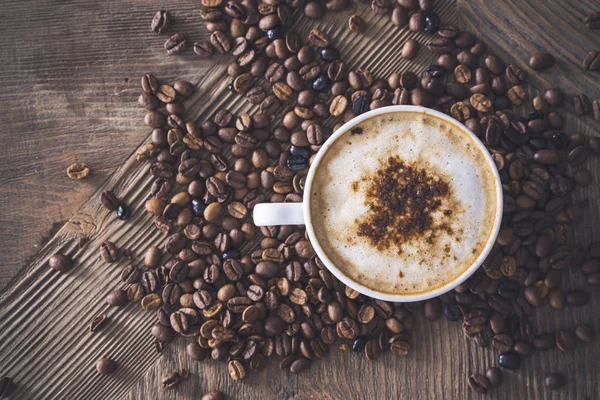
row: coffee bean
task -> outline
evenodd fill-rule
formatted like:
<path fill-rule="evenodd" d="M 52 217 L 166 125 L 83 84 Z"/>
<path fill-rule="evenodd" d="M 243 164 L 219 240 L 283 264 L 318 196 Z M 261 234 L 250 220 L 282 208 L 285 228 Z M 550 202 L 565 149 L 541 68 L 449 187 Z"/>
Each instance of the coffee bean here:
<path fill-rule="evenodd" d="M 501 367 L 512 370 L 517 370 L 520 366 L 520 358 L 518 354 L 512 351 L 507 351 L 509 352 L 504 352 L 499 355 L 498 359 L 498 363 Z"/>
<path fill-rule="evenodd" d="M 401 53 L 400 53 L 402 57 L 411 60 L 415 58 L 418 54 L 418 53 L 420 47 L 419 43 L 414 39 L 408 39 L 404 44 L 402 47 Z"/>
<path fill-rule="evenodd" d="M 352 110 L 355 115 L 359 115 L 369 110 L 370 99 L 369 97 L 360 95 L 355 98 L 352 104 Z"/>
<path fill-rule="evenodd" d="M 440 26 L 440 19 L 438 15 L 434 12 L 428 12 L 426 13 L 425 14 L 425 22 L 423 30 L 428 33 L 433 33 L 437 32 Z"/>
<path fill-rule="evenodd" d="M 161 378 L 161 388 L 164 390 L 171 390 L 178 386 L 182 379 L 181 375 L 177 372 L 169 372 L 168 374 Z"/>
<path fill-rule="evenodd" d="M 430 51 L 436 54 L 442 54 L 451 52 L 454 46 L 454 42 L 450 39 L 445 38 L 441 37 L 435 37 L 427 46 Z M 465 64 L 469 65 L 471 63 L 465 62 L 459 60 L 459 62 Z"/>
<path fill-rule="evenodd" d="M 187 41 L 184 35 L 180 34 L 181 33 L 177 33 L 172 36 L 165 42 L 164 47 L 168 55 L 176 55 L 180 54 L 184 51 L 187 46 Z"/>
<path fill-rule="evenodd" d="M 202 396 L 201 400 L 225 400 L 225 396 L 222 392 L 218 391 L 212 391 L 206 393 Z"/>
<path fill-rule="evenodd" d="M 573 99 L 575 111 L 578 115 L 584 115 L 590 113 L 590 112 L 592 108 L 592 104 L 589 98 L 584 94 L 578 94 Z"/>
<path fill-rule="evenodd" d="M 577 324 L 574 331 L 575 335 L 580 341 L 585 342 L 592 342 L 595 338 L 596 335 L 592 327 L 586 324 L 578 323 L 580 324 Z"/>
<path fill-rule="evenodd" d="M 542 70 L 546 69 L 550 67 L 554 64 L 554 58 L 551 54 L 543 52 L 534 52 L 529 61 L 529 66 L 533 69 L 538 70 Z"/>
<path fill-rule="evenodd" d="M 494 55 L 489 55 L 485 58 L 484 62 L 486 67 L 493 73 L 497 75 L 502 75 L 505 71 L 505 65 L 503 61 L 498 57 Z"/>
<path fill-rule="evenodd" d="M 312 29 L 308 35 L 308 39 L 309 43 L 316 47 L 321 47 L 319 48 L 327 47 L 329 44 L 329 40 L 326 34 L 321 31 L 317 29 Z"/>
<path fill-rule="evenodd" d="M 556 347 L 557 347 L 562 351 L 568 351 L 573 349 L 575 345 L 574 338 L 569 332 L 562 330 L 556 334 Z"/>
<path fill-rule="evenodd" d="M 211 33 L 210 41 L 213 46 L 218 53 L 222 54 L 226 53 L 230 51 L 232 47 L 231 43 L 225 34 L 222 31 L 218 30 Z"/>
<path fill-rule="evenodd" d="M 472 374 L 468 380 L 468 384 L 470 388 L 478 393 L 485 393 L 491 387 L 491 383 L 485 375 L 479 374 Z"/>
<path fill-rule="evenodd" d="M 514 86 L 508 90 L 508 97 L 511 102 L 516 105 L 520 105 L 524 103 L 527 97 L 527 93 L 525 92 L 521 86 L 517 85 L 518 86 Z"/>
<path fill-rule="evenodd" d="M 95 332 L 100 330 L 105 326 L 108 321 L 108 317 L 105 313 L 101 313 L 101 314 L 94 318 L 90 324 L 89 327 L 89 331 L 91 332 Z"/>
<path fill-rule="evenodd" d="M 503 379 L 502 370 L 496 367 L 492 367 L 487 369 L 485 376 L 486 376 L 490 384 L 489 386 L 490 388 L 494 388 L 499 386 Z"/>
<path fill-rule="evenodd" d="M 567 306 L 582 306 L 587 304 L 589 300 L 589 296 L 588 293 L 582 290 L 572 290 L 564 294 Z"/>
<path fill-rule="evenodd" d="M 488 112 L 490 111 L 492 107 L 492 103 L 490 99 L 484 95 L 479 93 L 472 95 L 470 99 L 470 103 L 477 111 L 484 112 Z"/>
<path fill-rule="evenodd" d="M 109 375 L 116 371 L 118 367 L 118 364 L 114 361 L 108 358 L 104 357 L 103 357 L 96 361 L 96 369 L 99 374 L 104 375 Z"/>
<path fill-rule="evenodd" d="M 425 14 L 421 11 L 417 11 L 417 12 L 412 13 L 409 19 L 408 26 L 410 31 L 417 32 L 423 31 L 425 27 Z"/>
<path fill-rule="evenodd" d="M 167 32 L 170 25 L 170 16 L 169 11 L 161 10 L 156 12 L 151 23 L 151 31 L 156 33 L 163 34 Z"/>
<path fill-rule="evenodd" d="M 106 301 L 108 305 L 115 306 L 121 306 L 125 305 L 128 301 L 128 297 L 126 291 L 122 289 L 118 289 L 113 291 L 106 297 Z"/>
<path fill-rule="evenodd" d="M 230 375 L 234 381 L 242 380 L 245 378 L 246 372 L 244 367 L 239 360 L 233 360 L 228 363 L 228 370 Z"/>
<path fill-rule="evenodd" d="M 359 15 L 351 15 L 348 21 L 348 28 L 354 33 L 359 33 L 363 31 L 364 27 L 364 23 L 362 19 Z"/>
<path fill-rule="evenodd" d="M 113 211 L 117 208 L 120 203 L 119 199 L 114 194 L 113 192 L 109 190 L 110 191 L 104 191 L 101 196 L 101 202 L 105 208 L 109 210 L 109 211 Z"/>
<path fill-rule="evenodd" d="M 545 384 L 548 388 L 552 390 L 556 390 L 560 388 L 566 384 L 566 380 L 565 378 L 562 374 L 556 373 L 550 373 L 552 374 L 547 375 L 544 380 Z"/>
<path fill-rule="evenodd" d="M 600 70 L 600 53 L 597 51 L 592 51 L 588 52 L 584 59 L 582 63 L 584 69 L 592 71 L 596 71 Z"/>
<path fill-rule="evenodd" d="M 526 80 L 526 74 L 524 70 L 516 64 L 511 64 L 506 67 L 505 71 L 505 76 L 508 81 L 514 85 L 518 85 L 522 83 Z"/>
<path fill-rule="evenodd" d="M 48 261 L 48 265 L 53 269 L 60 272 L 65 272 L 69 270 L 73 267 L 73 263 L 72 258 L 68 256 L 60 253 L 56 253 L 50 257 Z"/>
<path fill-rule="evenodd" d="M 592 103 L 592 110 L 593 116 L 596 121 L 600 121 L 600 99 L 594 99 Z"/>
<path fill-rule="evenodd" d="M 454 69 L 454 74 L 456 81 L 463 84 L 467 83 L 471 80 L 472 76 L 470 69 L 465 65 L 461 64 Z"/>
<path fill-rule="evenodd" d="M 594 30 L 600 29 L 600 12 L 590 12 L 585 18 L 584 22 L 589 29 Z"/>
<path fill-rule="evenodd" d="M 327 62 L 331 62 L 339 59 L 341 55 L 340 56 L 340 52 L 336 49 L 331 47 L 325 47 L 320 50 L 320 54 L 322 59 Z"/>

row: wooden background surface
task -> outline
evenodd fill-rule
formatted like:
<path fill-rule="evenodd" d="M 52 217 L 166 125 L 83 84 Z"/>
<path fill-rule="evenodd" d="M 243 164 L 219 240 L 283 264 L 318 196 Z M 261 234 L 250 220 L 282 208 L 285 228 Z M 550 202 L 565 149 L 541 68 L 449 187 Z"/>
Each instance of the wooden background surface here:
<path fill-rule="evenodd" d="M 21 384 L 19 398 L 69 398 L 85 392 L 87 398 L 195 398 L 208 389 L 221 389 L 233 398 L 357 398 L 478 398 L 467 389 L 466 375 L 495 364 L 493 350 L 482 350 L 463 337 L 459 324 L 445 321 L 430 323 L 420 318 L 413 339 L 411 356 L 401 359 L 387 355 L 375 362 L 337 351 L 298 377 L 282 373 L 273 361 L 265 372 L 254 374 L 236 385 L 225 371 L 225 364 L 211 361 L 193 363 L 184 353 L 184 339 L 171 344 L 158 358 L 153 352 L 147 327 L 151 317 L 131 306 L 110 315 L 113 322 L 101 335 L 86 335 L 86 323 L 103 308 L 103 297 L 112 286 L 92 284 L 116 276 L 118 270 L 100 265 L 95 249 L 108 236 L 141 251 L 158 237 L 139 212 L 134 218 L 142 228 L 141 238 L 131 241 L 120 224 L 98 207 L 97 189 L 115 186 L 130 203 L 142 204 L 149 181 L 142 179 L 135 189 L 126 188 L 146 171 L 133 162 L 131 155 L 149 134 L 141 124 L 144 113 L 136 103 L 140 75 L 149 71 L 166 80 L 180 78 L 202 83 L 204 88 L 222 88 L 224 57 L 200 62 L 191 51 L 180 57 L 167 57 L 162 48 L 165 37 L 149 33 L 148 26 L 154 10 L 167 7 L 176 18 L 172 30 L 185 33 L 191 41 L 207 36 L 199 17 L 199 1 L 60 1 L 40 0 L 27 2 L 9 0 L 3 2 L 4 19 L 0 27 L 0 140 L 0 188 L 4 196 L 0 219 L 0 305 L 0 373 L 14 376 Z M 505 61 L 524 65 L 533 50 L 548 50 L 557 56 L 557 66 L 530 79 L 533 94 L 547 87 L 560 86 L 569 96 L 584 91 L 591 98 L 600 98 L 599 75 L 582 70 L 580 63 L 587 51 L 600 48 L 600 34 L 589 31 L 582 23 L 585 13 L 600 9 L 600 1 L 510 1 L 460 0 L 456 11 L 452 0 L 440 2 L 446 21 L 457 18 L 460 26 L 485 40 Z M 555 350 L 537 354 L 526 360 L 518 373 L 505 373 L 505 384 L 487 396 L 501 398 L 599 398 L 600 342 L 589 345 L 579 345 L 569 354 Z M 364 57 L 353 59 L 354 66 L 371 64 L 377 76 L 402 69 L 402 64 L 374 63 L 378 51 L 391 51 L 401 43 L 405 35 L 389 25 L 386 29 L 370 29 L 363 40 L 374 43 Z M 591 306 L 556 313 L 546 306 L 537 313 L 540 330 L 573 328 L 575 321 L 589 322 L 599 331 L 599 312 Z M 91 242 L 76 253 L 79 267 L 68 276 L 57 276 L 43 266 L 50 249 L 63 248 L 72 252 L 80 235 L 91 236 Z M 586 221 L 578 227 L 578 240 L 583 243 L 600 236 L 598 173 L 594 184 L 580 194 L 591 201 Z M 187 368 L 192 376 L 174 392 L 159 392 L 158 381 L 168 370 Z M 123 370 L 113 377 L 98 378 L 92 364 L 101 354 L 109 354 L 120 362 Z M 201 92 L 192 99 L 191 109 L 201 116 L 219 102 L 231 102 L 233 109 L 246 106 L 227 95 L 213 96 L 206 105 Z M 570 109 L 564 115 L 568 130 L 598 135 L 599 125 L 590 118 L 575 118 Z M 569 387 L 553 394 L 542 386 L 543 377 L 550 371 L 563 371 L 569 378 Z M 83 160 L 93 168 L 90 178 L 76 183 L 65 176 L 67 165 Z M 329 31 L 344 22 L 349 14 L 342 13 L 319 23 Z M 574 274 L 565 287 L 582 286 L 581 276 Z M 598 290 L 592 292 L 592 305 L 600 300 Z M 348 47 L 341 32 L 335 43 Z M 597 159 L 587 167 L 600 173 Z M 383 37 L 390 38 L 383 48 L 377 47 Z M 375 21 L 372 12 L 362 12 Z"/>

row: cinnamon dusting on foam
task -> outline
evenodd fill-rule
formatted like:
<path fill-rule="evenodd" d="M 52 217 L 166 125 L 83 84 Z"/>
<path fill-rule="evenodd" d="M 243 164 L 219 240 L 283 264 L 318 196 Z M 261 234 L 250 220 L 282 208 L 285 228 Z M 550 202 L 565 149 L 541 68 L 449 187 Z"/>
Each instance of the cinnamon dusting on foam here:
<path fill-rule="evenodd" d="M 445 179 L 426 169 L 411 165 L 404 162 L 397 156 L 390 156 L 382 166 L 374 175 L 365 177 L 368 185 L 365 195 L 365 203 L 369 208 L 368 212 L 355 220 L 358 228 L 357 235 L 365 238 L 380 251 L 394 246 L 400 255 L 404 243 L 423 239 L 433 246 L 437 237 L 443 232 L 453 237 L 454 233 L 449 220 L 453 210 L 442 209 L 443 201 L 451 197 L 451 187 Z"/>

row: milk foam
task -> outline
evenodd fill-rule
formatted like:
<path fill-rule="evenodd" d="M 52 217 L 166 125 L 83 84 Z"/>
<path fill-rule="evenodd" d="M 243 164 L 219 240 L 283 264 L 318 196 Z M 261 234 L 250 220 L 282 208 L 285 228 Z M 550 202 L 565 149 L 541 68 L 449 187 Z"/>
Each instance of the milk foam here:
<path fill-rule="evenodd" d="M 498 206 L 494 174 L 480 149 L 472 139 L 451 123 L 434 116 L 416 113 L 392 113 L 373 117 L 360 123 L 362 134 L 345 133 L 327 148 L 317 168 L 311 191 L 311 217 L 318 242 L 333 263 L 351 279 L 378 292 L 393 294 L 408 294 L 425 293 L 451 282 L 476 260 L 491 235 Z M 437 238 L 430 244 L 425 240 L 415 240 L 403 244 L 401 254 L 395 247 L 379 250 L 370 244 L 366 238 L 357 235 L 357 222 L 368 210 L 365 201 L 365 193 L 369 180 L 390 156 L 398 156 L 403 161 L 444 179 L 450 186 L 450 198 L 445 201 L 444 208 L 453 210 L 450 222 L 454 234 L 436 232 Z"/>

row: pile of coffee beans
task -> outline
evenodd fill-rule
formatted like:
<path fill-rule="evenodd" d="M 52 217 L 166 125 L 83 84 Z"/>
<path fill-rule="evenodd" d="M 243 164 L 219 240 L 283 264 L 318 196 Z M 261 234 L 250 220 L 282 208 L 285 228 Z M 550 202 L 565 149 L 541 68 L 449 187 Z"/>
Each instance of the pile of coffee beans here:
<path fill-rule="evenodd" d="M 429 321 L 442 317 L 461 322 L 464 333 L 482 347 L 492 347 L 498 355 L 497 365 L 468 377 L 469 387 L 482 393 L 501 384 L 504 369 L 519 370 L 521 359 L 537 351 L 571 351 L 576 339 L 587 343 L 596 337 L 591 326 L 580 324 L 554 332 L 537 332 L 530 319 L 536 308 L 548 303 L 552 309 L 586 306 L 589 297 L 585 289 L 560 287 L 564 273 L 581 268 L 592 286 L 600 283 L 600 241 L 581 249 L 573 243 L 573 224 L 582 219 L 587 202 L 574 202 L 571 195 L 577 186 L 590 185 L 593 176 L 585 167 L 588 157 L 600 155 L 600 138 L 565 132 L 559 108 L 566 96 L 556 87 L 530 100 L 525 89 L 527 70 L 487 52 L 485 43 L 452 25 L 443 25 L 429 0 L 372 0 L 371 7 L 376 14 L 390 14 L 393 25 L 436 34 L 426 47 L 411 39 L 405 42 L 400 53 L 409 60 L 425 49 L 437 57 L 421 76 L 411 71 L 396 72 L 384 79 L 363 68 L 350 67 L 325 33 L 314 28 L 305 39 L 289 27 L 298 10 L 311 19 L 321 18 L 326 10 L 338 11 L 349 7 L 349 1 L 310 2 L 269 0 L 263 2 L 204 0 L 202 14 L 212 35 L 210 41 L 193 43 L 193 50 L 201 57 L 230 52 L 237 58 L 229 67 L 229 88 L 260 108 L 257 113 L 234 115 L 224 108 L 203 122 L 186 115 L 183 100 L 194 93 L 196 87 L 185 80 L 166 85 L 149 73 L 142 78 L 139 102 L 147 111 L 143 122 L 152 129 L 151 141 L 138 151 L 137 160 L 150 162 L 154 185 L 143 207 L 166 237 L 162 246 L 148 248 L 141 265 L 130 263 L 121 272 L 123 287 L 108 294 L 106 302 L 115 307 L 133 301 L 157 315 L 151 330 L 157 350 L 177 335 L 190 339 L 185 351 L 193 360 L 226 360 L 228 372 L 235 381 L 264 368 L 268 357 L 278 355 L 280 368 L 297 374 L 307 369 L 311 362 L 325 357 L 331 345 L 364 354 L 371 361 L 386 351 L 404 357 L 411 351 L 411 332 L 419 309 Z M 315 254 L 302 226 L 256 227 L 251 218 L 252 207 L 261 202 L 301 202 L 308 167 L 322 144 L 342 123 L 369 110 L 395 104 L 413 104 L 440 110 L 462 122 L 486 144 L 500 173 L 504 195 L 504 216 L 496 245 L 477 273 L 450 293 L 421 303 L 397 304 L 371 299 L 349 288 L 332 276 Z M 546 70 L 557 62 L 550 53 L 533 53 L 528 66 L 533 70 Z M 132 211 L 107 191 L 101 202 L 126 220 Z M 579 93 L 574 99 L 575 110 L 582 115 L 598 109 L 598 103 Z M 188 46 L 184 36 L 176 33 L 164 43 L 168 54 L 178 54 Z M 171 18 L 168 12 L 157 11 L 150 28 L 157 33 L 167 33 Z M 108 240 L 99 251 L 108 264 L 116 261 L 120 250 Z M 545 385 L 553 390 L 565 385 L 566 377 L 554 372 L 546 377 Z M 173 372 L 160 381 L 165 390 L 176 386 L 183 377 Z M 101 359 L 96 366 L 101 374 L 116 370 L 114 361 Z M 353 14 L 347 24 L 352 32 L 363 30 L 362 19 Z M 108 321 L 104 313 L 94 319 L 89 329 L 96 332 Z M 512 108 L 532 102 L 532 112 L 518 116 Z M 69 268 L 69 261 L 56 257 L 51 261 L 57 270 Z M 583 67 L 595 71 L 597 54 L 587 56 Z M 595 30 L 597 17 L 591 16 L 588 25 Z M 209 393 L 205 398 L 223 398 Z"/>

